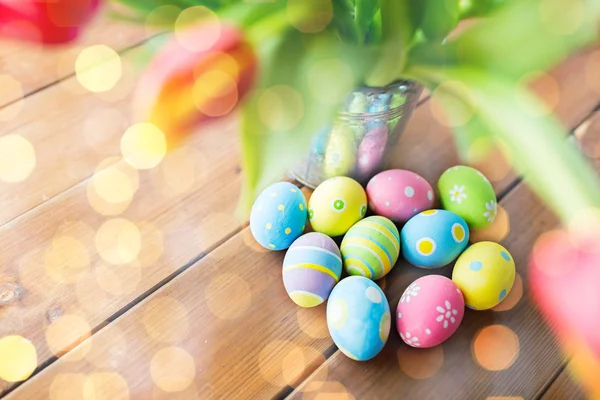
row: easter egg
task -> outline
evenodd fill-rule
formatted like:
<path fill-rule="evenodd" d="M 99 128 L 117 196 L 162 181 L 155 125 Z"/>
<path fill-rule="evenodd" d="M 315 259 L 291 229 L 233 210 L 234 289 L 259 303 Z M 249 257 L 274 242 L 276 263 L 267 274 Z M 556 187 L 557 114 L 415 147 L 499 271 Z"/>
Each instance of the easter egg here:
<path fill-rule="evenodd" d="M 356 159 L 356 146 L 354 134 L 348 126 L 339 125 L 334 127 L 329 138 L 324 157 L 324 172 L 327 177 L 333 177 L 337 176 L 350 175 L 354 167 Z"/>
<path fill-rule="evenodd" d="M 479 242 L 470 246 L 458 259 L 453 270 L 452 279 L 463 293 L 466 306 L 473 309 L 480 310 L 490 309 L 500 303 L 508 294 L 512 288 L 516 274 L 514 260 L 508 251 L 501 245 L 491 242 Z"/>
<path fill-rule="evenodd" d="M 378 216 L 371 216 L 360 221 L 350 228 L 346 234 L 341 244 L 341 252 L 345 269 L 348 274 L 364 276 L 374 280 L 378 280 L 387 274 L 395 264 L 399 256 L 400 248 L 400 238 L 398 230 L 392 221 L 384 217 Z"/>
<path fill-rule="evenodd" d="M 384 125 L 373 129 L 366 134 L 359 146 L 358 153 L 357 167 L 359 174 L 363 177 L 370 177 L 382 164 L 388 137 L 388 133 L 387 126 Z"/>
<path fill-rule="evenodd" d="M 469 236 L 469 230 L 465 221 L 459 216 L 449 211 L 443 210 L 427 210 L 416 215 L 407 222 L 401 232 L 401 238 L 402 254 L 408 262 L 418 267 L 431 269 L 445 266 L 454 260 L 467 247 Z"/>
<path fill-rule="evenodd" d="M 411 347 L 429 348 L 441 344 L 453 335 L 462 321 L 464 314 L 464 302 L 463 295 L 453 281 L 441 275 L 428 275 L 414 281 L 403 293 L 397 307 L 396 316 L 396 326 L 401 339 Z"/>
<path fill-rule="evenodd" d="M 307 207 L 304 195 L 296 186 L 288 182 L 279 182 L 270 186 L 259 195 L 252 208 L 250 218 L 250 228 L 253 236 L 260 245 L 271 250 L 280 250 L 288 248 L 304 231 L 307 217 Z"/>
<path fill-rule="evenodd" d="M 342 261 L 337 244 L 329 237 L 321 233 L 311 232 L 296 239 L 289 248 L 284 259 L 282 272 L 284 285 L 287 293 L 296 304 L 302 307 L 314 307 L 324 302 L 340 278 L 342 269 Z"/>
<path fill-rule="evenodd" d="M 455 166 L 445 171 L 441 176 L 438 182 L 438 187 L 443 208 L 459 215 L 465 220 L 470 227 L 477 229 L 484 228 L 493 222 L 497 213 L 497 204 L 495 192 L 491 184 L 485 176 L 475 169 L 467 166 Z"/>
<path fill-rule="evenodd" d="M 334 287 L 327 304 L 326 316 L 328 329 L 335 344 L 349 358 L 360 361 L 365 361 L 373 358 L 382 350 L 388 338 L 391 324 L 390 308 L 384 293 L 374 282 L 365 277 L 351 276 L 342 280 Z"/>
<path fill-rule="evenodd" d="M 335 177 L 327 180 L 320 184 L 315 190 L 309 200 L 309 217 L 313 230 L 327 235 L 331 237 L 340 236 L 346 233 L 350 227 L 365 216 L 367 209 L 367 201 L 365 192 L 361 185 L 353 179 L 346 177 Z"/>
<path fill-rule="evenodd" d="M 384 216 L 396 222 L 404 222 L 408 220 L 419 212 L 430 209 L 433 205 L 434 197 L 433 189 L 427 181 L 417 174 L 410 171 L 398 169 L 392 169 L 380 173 L 373 177 L 369 182 L 366 189 L 370 208 L 375 214 Z"/>

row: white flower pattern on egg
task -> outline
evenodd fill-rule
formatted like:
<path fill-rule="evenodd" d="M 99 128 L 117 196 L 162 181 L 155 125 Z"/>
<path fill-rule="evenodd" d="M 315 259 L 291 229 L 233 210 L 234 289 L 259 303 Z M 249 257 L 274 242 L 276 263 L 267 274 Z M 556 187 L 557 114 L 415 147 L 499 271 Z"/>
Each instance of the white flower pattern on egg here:
<path fill-rule="evenodd" d="M 405 334 L 401 333 L 400 334 L 401 337 L 404 342 L 410 346 L 414 347 L 418 347 L 422 346 L 420 345 L 418 337 L 414 336 L 412 336 L 408 330 Z"/>
<path fill-rule="evenodd" d="M 453 324 L 456 322 L 455 316 L 459 313 L 457 309 L 452 309 L 451 303 L 447 299 L 445 302 L 445 308 L 441 306 L 436 306 L 436 310 L 441 314 L 437 316 L 436 321 L 441 323 L 444 329 L 448 328 L 449 324 L 448 321 Z"/>
<path fill-rule="evenodd" d="M 403 303 L 405 302 L 408 303 L 410 302 L 411 296 L 415 298 L 418 294 L 418 292 L 421 288 L 413 283 L 408 287 L 402 295 L 401 298 L 400 302 Z"/>
<path fill-rule="evenodd" d="M 463 191 L 465 190 L 465 186 L 463 185 L 459 187 L 458 185 L 454 185 L 453 189 L 449 191 L 450 196 L 451 194 L 450 200 L 453 202 L 457 202 L 458 204 L 462 204 L 462 200 L 467 198 L 469 196 Z"/>
<path fill-rule="evenodd" d="M 485 203 L 485 206 L 487 210 L 484 214 L 484 215 L 487 219 L 488 222 L 493 222 L 497 214 L 497 205 L 496 201 L 492 200 L 489 202 Z"/>

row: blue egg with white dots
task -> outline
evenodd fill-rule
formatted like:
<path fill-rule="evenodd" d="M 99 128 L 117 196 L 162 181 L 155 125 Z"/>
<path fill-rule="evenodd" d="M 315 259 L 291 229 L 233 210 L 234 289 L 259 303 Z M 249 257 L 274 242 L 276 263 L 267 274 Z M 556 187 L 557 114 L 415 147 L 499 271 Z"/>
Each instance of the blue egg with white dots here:
<path fill-rule="evenodd" d="M 257 198 L 252 208 L 250 218 L 250 228 L 253 236 L 258 243 L 269 250 L 283 250 L 288 248 L 304 231 L 307 219 L 307 206 L 305 197 L 298 187 L 288 182 L 278 182 L 265 189 Z"/>
<path fill-rule="evenodd" d="M 464 219 L 455 213 L 445 210 L 428 210 L 415 215 L 406 223 L 401 232 L 401 247 L 404 258 L 410 263 L 418 267 L 429 269 L 440 268 L 450 263 L 457 258 L 466 247 L 469 239 L 469 228 Z M 473 264 L 472 269 L 480 268 L 478 264 Z"/>
<path fill-rule="evenodd" d="M 358 276 L 350 276 L 340 281 L 334 288 L 329 297 L 326 315 L 328 329 L 334 342 L 341 352 L 353 360 L 362 361 L 370 360 L 378 354 L 383 348 L 388 339 L 391 325 L 391 317 L 389 304 L 383 292 L 376 283 L 366 277 Z"/>

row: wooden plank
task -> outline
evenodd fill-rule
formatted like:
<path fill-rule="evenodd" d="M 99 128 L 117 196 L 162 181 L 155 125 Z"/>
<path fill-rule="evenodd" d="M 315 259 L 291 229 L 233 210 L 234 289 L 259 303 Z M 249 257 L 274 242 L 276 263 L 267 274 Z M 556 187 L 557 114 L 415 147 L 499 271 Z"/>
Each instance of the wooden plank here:
<path fill-rule="evenodd" d="M 116 20 L 107 15 L 115 5 L 106 5 L 102 13 L 96 16 L 76 41 L 67 45 L 53 46 L 44 46 L 40 44 L 22 42 L 6 39 L 0 39 L 0 77 L 7 76 L 20 83 L 21 90 L 5 90 L 0 96 L 0 107 L 20 99 L 37 90 L 74 73 L 76 57 L 83 48 L 93 45 L 103 44 L 119 52 L 144 40 L 150 33 L 143 26 Z"/>
<path fill-rule="evenodd" d="M 563 370 L 555 381 L 551 385 L 541 398 L 543 400 L 584 400 L 588 398 L 578 382 L 576 382 L 567 369 Z"/>

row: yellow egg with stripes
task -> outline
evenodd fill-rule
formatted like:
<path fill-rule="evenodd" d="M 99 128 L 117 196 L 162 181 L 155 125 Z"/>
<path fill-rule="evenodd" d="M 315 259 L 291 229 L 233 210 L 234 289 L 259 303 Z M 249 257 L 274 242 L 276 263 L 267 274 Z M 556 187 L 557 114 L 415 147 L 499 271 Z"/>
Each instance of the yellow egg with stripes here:
<path fill-rule="evenodd" d="M 348 274 L 364 276 L 373 280 L 377 280 L 388 274 L 395 264 L 398 259 L 400 251 L 400 236 L 397 228 L 392 221 L 387 218 L 379 216 L 373 216 L 364 219 L 350 228 L 346 234 L 341 244 L 341 251 L 344 268 Z"/>

